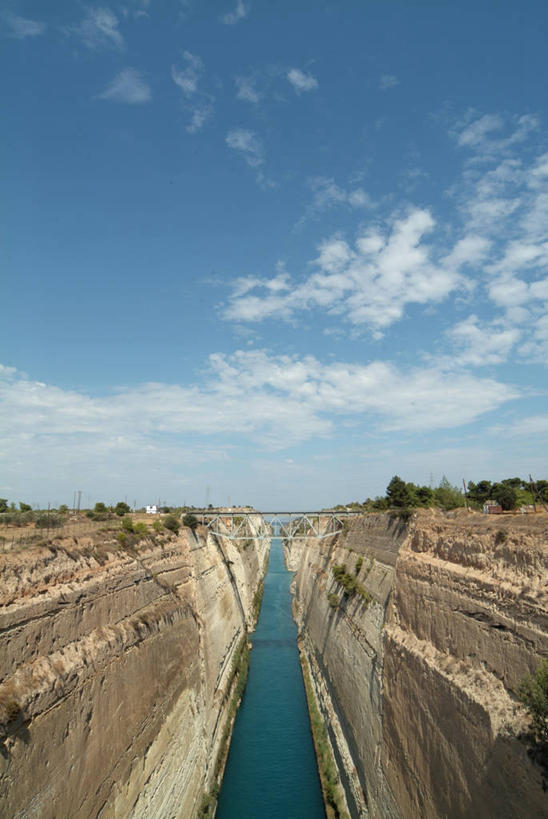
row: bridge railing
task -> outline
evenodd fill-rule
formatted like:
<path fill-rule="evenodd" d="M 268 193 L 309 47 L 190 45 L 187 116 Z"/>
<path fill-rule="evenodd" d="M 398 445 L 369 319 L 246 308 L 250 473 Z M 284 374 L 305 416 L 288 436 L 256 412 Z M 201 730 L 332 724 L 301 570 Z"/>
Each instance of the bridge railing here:
<path fill-rule="evenodd" d="M 342 531 L 345 520 L 358 516 L 363 513 L 347 510 L 336 511 L 332 510 L 293 512 L 284 511 L 234 510 L 196 510 L 192 513 L 215 535 L 235 541 L 244 541 L 254 538 L 265 538 L 280 537 L 287 540 L 315 538 L 321 539 L 335 535 Z"/>

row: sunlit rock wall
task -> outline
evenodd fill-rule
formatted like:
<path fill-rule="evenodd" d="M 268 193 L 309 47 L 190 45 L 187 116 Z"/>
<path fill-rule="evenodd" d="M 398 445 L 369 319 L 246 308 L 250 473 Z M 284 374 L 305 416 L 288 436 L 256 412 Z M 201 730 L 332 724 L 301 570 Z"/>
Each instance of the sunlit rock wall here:
<path fill-rule="evenodd" d="M 119 550 L 114 543 L 64 543 L 0 556 L 0 723 L 2 755 L 0 759 L 0 815 L 12 817 L 170 816 L 193 817 L 202 794 L 211 785 L 212 769 L 226 720 L 233 653 L 252 620 L 252 601 L 263 574 L 269 541 L 251 538 L 245 549 L 209 535 L 200 527 L 195 534 L 184 528 L 178 536 L 156 536 L 156 543 L 147 538 L 130 551 Z"/>
<path fill-rule="evenodd" d="M 463 512 L 452 517 L 425 511 L 406 523 L 382 514 L 357 519 L 337 538 L 285 545 L 288 566 L 296 569 L 294 610 L 333 743 L 352 815 L 380 817 L 539 817 L 547 815 L 548 795 L 543 789 L 541 769 L 527 755 L 527 743 L 517 737 L 527 723 L 514 695 L 518 681 L 548 654 L 547 619 L 548 517 L 491 519 Z M 333 577 L 333 565 L 343 565 L 361 586 L 362 593 L 346 596 Z"/>

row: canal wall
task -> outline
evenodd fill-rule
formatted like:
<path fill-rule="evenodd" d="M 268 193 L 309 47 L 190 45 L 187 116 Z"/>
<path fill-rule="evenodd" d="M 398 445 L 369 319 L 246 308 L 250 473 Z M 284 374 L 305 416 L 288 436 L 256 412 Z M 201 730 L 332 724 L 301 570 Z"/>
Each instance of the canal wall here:
<path fill-rule="evenodd" d="M 183 527 L 177 536 L 167 531 L 117 540 L 112 532 L 90 538 L 62 540 L 0 556 L 0 812 L 1 816 L 80 817 L 195 817 L 205 792 L 210 791 L 216 775 L 216 760 L 226 740 L 226 726 L 233 714 L 234 667 L 254 620 L 256 597 L 266 564 L 269 542 L 252 537 L 238 546 L 226 539 L 213 537 L 201 526 L 195 532 Z M 252 533 L 259 532 L 260 517 L 251 518 Z"/>
<path fill-rule="evenodd" d="M 547 616 L 548 516 L 494 519 L 477 514 L 424 511 L 406 521 L 384 514 L 364 516 L 346 524 L 344 533 L 328 539 L 285 542 L 286 564 L 295 572 L 293 612 L 300 631 L 301 647 L 309 665 L 317 700 L 325 720 L 351 815 L 388 819 L 489 817 L 546 816 L 548 801 L 541 769 L 530 757 L 524 735 L 528 719 L 514 696 L 520 679 L 548 655 Z"/>

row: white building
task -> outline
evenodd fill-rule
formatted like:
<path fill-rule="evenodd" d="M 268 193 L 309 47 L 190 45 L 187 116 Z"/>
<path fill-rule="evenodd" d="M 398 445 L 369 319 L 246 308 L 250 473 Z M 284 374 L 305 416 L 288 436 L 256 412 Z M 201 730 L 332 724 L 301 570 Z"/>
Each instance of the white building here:
<path fill-rule="evenodd" d="M 154 515 L 158 513 L 158 510 L 156 505 L 147 505 L 146 508 L 146 514 L 149 514 Z"/>

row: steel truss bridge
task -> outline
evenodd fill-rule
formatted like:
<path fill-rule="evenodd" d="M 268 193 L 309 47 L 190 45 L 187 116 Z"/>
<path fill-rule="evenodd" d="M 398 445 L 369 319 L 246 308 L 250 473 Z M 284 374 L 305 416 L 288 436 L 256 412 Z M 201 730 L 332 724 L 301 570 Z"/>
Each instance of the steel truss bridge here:
<path fill-rule="evenodd" d="M 308 511 L 302 512 L 243 510 L 193 510 L 192 514 L 214 535 L 236 541 L 244 541 L 254 538 L 265 538 L 280 537 L 287 540 L 311 538 L 320 539 L 331 537 L 343 530 L 345 520 L 362 515 L 364 512 L 352 511 Z"/>

